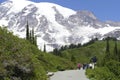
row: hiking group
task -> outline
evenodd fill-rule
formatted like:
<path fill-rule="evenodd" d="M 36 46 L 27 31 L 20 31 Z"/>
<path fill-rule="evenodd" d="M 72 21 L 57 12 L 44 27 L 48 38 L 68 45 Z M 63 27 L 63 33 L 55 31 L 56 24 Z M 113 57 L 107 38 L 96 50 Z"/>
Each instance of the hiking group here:
<path fill-rule="evenodd" d="M 86 69 L 91 68 L 89 69 L 94 69 L 96 64 L 97 60 L 96 56 L 95 56 L 90 59 L 90 63 L 82 63 L 84 64 L 79 63 L 78 62 L 77 67 L 80 71 L 81 67 L 82 69 Z"/>

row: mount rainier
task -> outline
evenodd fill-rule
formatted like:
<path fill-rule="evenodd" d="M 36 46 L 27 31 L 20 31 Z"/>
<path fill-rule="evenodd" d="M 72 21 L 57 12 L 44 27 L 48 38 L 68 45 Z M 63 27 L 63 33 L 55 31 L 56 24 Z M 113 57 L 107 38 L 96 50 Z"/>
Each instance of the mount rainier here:
<path fill-rule="evenodd" d="M 3 26 L 7 26 L 7 28 L 8 30 L 13 32 L 13 34 L 18 36 L 21 38 L 25 38 L 26 34 L 26 24 L 28 20 L 28 22 L 30 29 L 34 28 L 35 32 L 35 34 L 37 37 L 37 44 L 40 49 L 43 49 L 44 44 L 46 44 L 46 47 L 47 51 L 50 51 L 54 49 L 54 48 L 58 48 L 63 45 L 68 45 L 72 43 L 74 44 L 81 43 L 83 43 L 82 44 L 87 42 L 93 38 L 97 38 L 101 39 L 107 36 L 110 36 L 115 37 L 118 39 L 120 39 L 120 22 L 107 21 L 105 22 L 101 21 L 98 19 L 96 17 L 92 12 L 88 11 L 75 11 L 61 6 L 53 3 L 43 2 L 37 3 L 26 0 L 8 0 L 0 4 L 0 25 Z"/>

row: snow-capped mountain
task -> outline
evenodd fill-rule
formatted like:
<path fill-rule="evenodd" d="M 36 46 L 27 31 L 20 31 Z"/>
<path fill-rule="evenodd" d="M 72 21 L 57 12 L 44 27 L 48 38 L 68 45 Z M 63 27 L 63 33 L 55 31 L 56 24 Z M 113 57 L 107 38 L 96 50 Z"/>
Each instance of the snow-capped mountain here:
<path fill-rule="evenodd" d="M 120 36 L 118 33 L 120 33 L 120 23 L 113 22 L 111 21 L 103 22 L 96 18 L 92 12 L 86 11 L 75 11 L 58 5 L 53 3 L 43 2 L 37 3 L 26 0 L 8 0 L 0 4 L 0 25 L 8 26 L 8 30 L 13 31 L 14 34 L 22 38 L 25 38 L 26 30 L 26 24 L 28 20 L 29 27 L 32 29 L 33 27 L 35 31 L 35 35 L 37 36 L 37 43 L 39 48 L 42 49 L 43 49 L 43 45 L 46 44 L 46 47 L 48 51 L 50 51 L 54 48 L 58 48 L 62 45 L 68 45 L 72 43 L 76 44 L 78 43 L 82 43 L 82 44 L 87 42 L 93 38 L 97 37 L 100 39 L 107 35 L 117 37 L 119 40 Z"/>

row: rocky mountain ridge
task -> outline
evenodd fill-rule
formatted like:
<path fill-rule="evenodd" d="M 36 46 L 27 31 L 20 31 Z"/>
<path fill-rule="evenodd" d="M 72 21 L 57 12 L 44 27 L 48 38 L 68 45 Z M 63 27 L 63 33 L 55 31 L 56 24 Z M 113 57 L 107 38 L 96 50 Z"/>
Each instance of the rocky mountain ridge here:
<path fill-rule="evenodd" d="M 53 3 L 43 2 L 37 3 L 26 0 L 22 0 L 18 1 L 14 0 L 8 0 L 0 4 L 0 24 L 3 25 L 7 26 L 8 30 L 13 31 L 14 34 L 17 35 L 22 38 L 25 38 L 26 30 L 26 24 L 28 20 L 29 27 L 32 29 L 33 27 L 35 31 L 35 35 L 37 36 L 37 44 L 40 49 L 43 49 L 44 44 L 46 44 L 47 51 L 50 51 L 54 49 L 54 48 L 58 48 L 62 45 L 68 45 L 72 43 L 77 44 L 77 43 L 81 43 L 83 44 L 87 42 L 93 38 L 97 37 L 97 38 L 101 39 L 107 36 L 112 36 L 117 38 L 120 39 L 120 34 L 119 36 L 120 28 L 120 22 L 115 22 L 111 21 L 103 22 L 98 19 L 97 18 L 92 12 L 88 11 L 75 11 L 61 6 Z"/>

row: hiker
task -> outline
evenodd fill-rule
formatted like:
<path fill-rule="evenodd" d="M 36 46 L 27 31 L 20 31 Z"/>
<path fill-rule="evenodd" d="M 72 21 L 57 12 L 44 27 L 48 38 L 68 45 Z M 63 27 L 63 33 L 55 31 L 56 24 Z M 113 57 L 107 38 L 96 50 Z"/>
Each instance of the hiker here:
<path fill-rule="evenodd" d="M 97 61 L 97 57 L 95 56 L 91 58 L 91 63 L 92 61 L 95 65 Z"/>
<path fill-rule="evenodd" d="M 86 64 L 84 62 L 83 67 L 83 69 L 86 69 Z"/>
<path fill-rule="evenodd" d="M 86 69 L 90 68 L 89 67 L 89 64 L 86 64 Z"/>
<path fill-rule="evenodd" d="M 89 66 L 90 69 L 92 69 L 92 63 L 90 63 Z"/>
<path fill-rule="evenodd" d="M 77 66 L 80 71 L 81 68 L 81 64 L 79 62 Z"/>
<path fill-rule="evenodd" d="M 90 69 L 94 69 L 95 67 L 94 63 L 90 63 L 89 66 Z"/>

